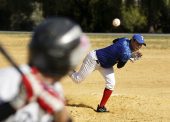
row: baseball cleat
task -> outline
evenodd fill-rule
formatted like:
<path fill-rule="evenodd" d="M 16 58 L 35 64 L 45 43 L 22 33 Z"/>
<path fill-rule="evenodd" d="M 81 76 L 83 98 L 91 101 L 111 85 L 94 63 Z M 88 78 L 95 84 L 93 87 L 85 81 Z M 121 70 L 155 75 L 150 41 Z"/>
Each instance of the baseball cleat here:
<path fill-rule="evenodd" d="M 97 110 L 97 112 L 108 112 L 105 106 L 101 107 L 98 105 Z"/>

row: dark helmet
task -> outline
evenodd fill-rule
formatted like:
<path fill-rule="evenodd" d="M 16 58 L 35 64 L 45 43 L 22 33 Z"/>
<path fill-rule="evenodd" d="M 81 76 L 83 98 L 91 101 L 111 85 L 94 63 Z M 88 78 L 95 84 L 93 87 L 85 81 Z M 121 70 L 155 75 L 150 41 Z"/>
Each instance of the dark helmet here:
<path fill-rule="evenodd" d="M 29 45 L 29 63 L 30 65 L 35 67 L 41 72 L 44 74 L 51 76 L 63 76 L 67 74 L 70 69 L 75 68 L 81 59 L 83 58 L 84 54 L 89 46 L 88 38 L 83 34 L 81 29 L 79 25 L 70 20 L 66 18 L 61 17 L 57 17 L 55 18 L 51 18 L 47 19 L 38 26 L 35 30 L 31 41 Z"/>

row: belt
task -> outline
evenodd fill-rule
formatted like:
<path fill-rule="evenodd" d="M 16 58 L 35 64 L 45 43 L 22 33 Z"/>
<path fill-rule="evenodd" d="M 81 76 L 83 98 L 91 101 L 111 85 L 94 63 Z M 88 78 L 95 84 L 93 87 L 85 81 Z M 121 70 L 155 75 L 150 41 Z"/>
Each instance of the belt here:
<path fill-rule="evenodd" d="M 101 63 L 97 60 L 96 59 L 97 64 L 99 64 Z"/>

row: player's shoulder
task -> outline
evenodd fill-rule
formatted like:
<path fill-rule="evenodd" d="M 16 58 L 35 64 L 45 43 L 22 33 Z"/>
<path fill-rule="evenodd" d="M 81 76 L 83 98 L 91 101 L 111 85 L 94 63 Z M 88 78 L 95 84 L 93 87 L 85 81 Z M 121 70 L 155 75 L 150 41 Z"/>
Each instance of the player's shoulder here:
<path fill-rule="evenodd" d="M 130 40 L 128 38 L 124 37 L 125 38 L 120 38 L 120 43 L 124 46 L 128 46 Z"/>
<path fill-rule="evenodd" d="M 128 59 L 131 55 L 131 51 L 130 44 L 130 40 L 127 38 L 122 38 L 121 43 L 120 41 L 121 45 L 120 48 L 121 46 L 122 55 L 126 56 Z"/>
<path fill-rule="evenodd" d="M 117 46 L 121 46 L 121 47 L 128 46 L 129 41 L 131 41 L 128 38 L 125 37 L 119 38 L 116 39 L 116 42 L 113 40 L 113 44 L 116 44 Z M 115 43 L 114 43 L 115 42 Z"/>
<path fill-rule="evenodd" d="M 10 78 L 14 79 L 20 76 L 19 75 L 19 74 L 14 67 L 8 66 L 10 67 L 5 67 L 0 69 L 0 79 L 3 78 L 3 80 L 7 79 L 12 79 Z M 5 78 L 6 79 L 4 79 L 4 78 Z"/>
<path fill-rule="evenodd" d="M 0 68 L 0 75 L 4 74 L 2 75 L 6 74 L 10 75 L 9 74 L 13 75 L 11 74 L 16 75 L 18 75 L 19 74 L 17 70 L 13 67 L 11 66 L 6 67 Z M 29 69 L 27 65 L 23 64 L 24 65 L 20 65 L 19 67 L 22 71 L 27 72 L 28 72 Z"/>
<path fill-rule="evenodd" d="M 117 44 L 119 47 L 120 48 L 123 50 L 127 49 L 128 47 L 129 49 L 130 41 L 128 38 L 119 38 L 119 42 L 118 40 Z"/>
<path fill-rule="evenodd" d="M 0 96 L 4 101 L 12 99 L 15 95 L 16 96 L 17 93 L 18 95 L 18 89 L 20 85 L 21 81 L 21 76 L 18 72 L 14 67 L 3 67 L 5 68 L 0 68 Z M 20 67 L 22 67 L 22 69 L 26 67 L 25 65 Z M 10 89 L 10 93 L 9 91 Z"/>

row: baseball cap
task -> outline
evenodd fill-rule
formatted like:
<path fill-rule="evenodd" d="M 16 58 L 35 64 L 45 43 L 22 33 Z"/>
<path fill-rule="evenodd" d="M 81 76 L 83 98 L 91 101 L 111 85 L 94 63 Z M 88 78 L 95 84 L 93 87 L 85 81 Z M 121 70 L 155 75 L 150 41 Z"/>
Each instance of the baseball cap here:
<path fill-rule="evenodd" d="M 134 34 L 132 38 L 132 39 L 136 40 L 139 44 L 143 44 L 145 47 L 146 45 L 144 41 L 144 37 L 140 34 Z"/>

